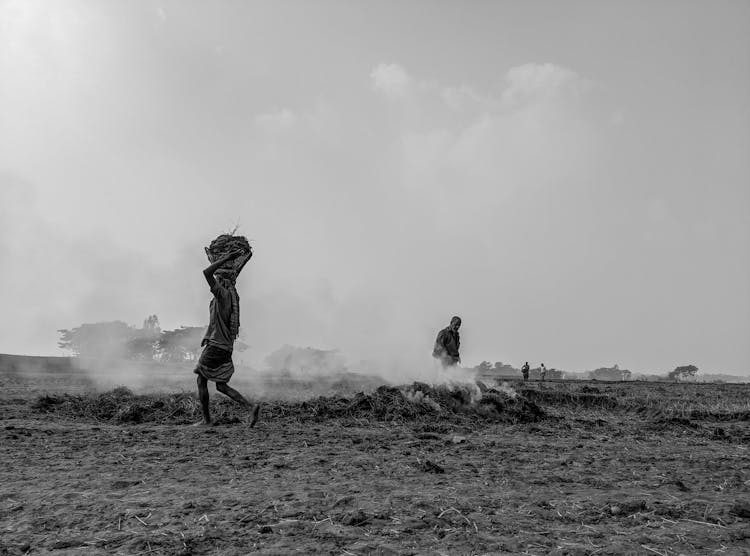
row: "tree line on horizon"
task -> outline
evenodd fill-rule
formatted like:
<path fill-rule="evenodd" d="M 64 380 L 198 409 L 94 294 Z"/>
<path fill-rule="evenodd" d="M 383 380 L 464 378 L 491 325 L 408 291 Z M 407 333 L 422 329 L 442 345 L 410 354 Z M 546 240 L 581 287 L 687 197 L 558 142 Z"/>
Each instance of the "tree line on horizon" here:
<path fill-rule="evenodd" d="M 92 358 L 109 358 L 148 361 L 177 362 L 189 362 L 198 360 L 201 350 L 201 342 L 207 326 L 182 326 L 173 330 L 162 330 L 157 315 L 149 315 L 144 321 L 141 328 L 129 325 L 120 320 L 96 323 L 86 323 L 74 328 L 57 330 L 60 336 L 58 347 L 75 357 Z M 248 345 L 238 341 L 234 347 L 239 351 L 246 349 Z"/>
<path fill-rule="evenodd" d="M 699 370 L 697 366 L 691 364 L 677 367 L 665 375 L 635 375 L 629 370 L 620 368 L 617 363 L 610 367 L 603 367 L 580 373 L 559 370 L 552 368 L 546 370 L 545 380 L 578 379 L 585 379 L 605 381 L 625 381 L 632 380 L 661 381 L 665 379 L 676 381 L 682 381 L 694 378 Z M 494 378 L 520 379 L 522 375 L 521 369 L 516 368 L 511 365 L 500 362 L 492 363 L 488 361 L 483 361 L 473 369 L 479 377 Z M 542 378 L 541 367 L 530 368 L 529 379 L 538 380 Z"/>
<path fill-rule="evenodd" d="M 73 357 L 126 359 L 139 361 L 196 362 L 202 349 L 201 342 L 207 326 L 182 326 L 173 330 L 162 330 L 157 315 L 148 315 L 139 329 L 120 320 L 95 323 L 86 323 L 74 328 L 57 330 L 60 336 L 58 347 L 70 353 Z M 545 379 L 550 380 L 573 379 L 588 379 L 605 381 L 650 380 L 669 380 L 680 381 L 694 378 L 699 370 L 695 365 L 678 366 L 666 375 L 639 375 L 635 377 L 631 371 L 615 365 L 611 367 L 602 367 L 583 373 L 573 373 L 552 368 L 547 369 Z M 295 348 L 285 345 L 269 357 L 283 357 L 286 363 L 280 366 L 272 361 L 271 368 L 287 368 L 292 359 L 306 362 L 305 367 L 312 369 L 320 365 L 317 359 L 325 360 L 328 368 L 333 352 L 311 348 Z M 496 378 L 521 379 L 521 370 L 503 362 L 483 361 L 473 369 L 478 377 L 486 379 Z M 534 380 L 541 379 L 541 367 L 530 368 L 529 379 Z M 247 344 L 237 340 L 235 349 L 241 352 L 248 348 Z"/>

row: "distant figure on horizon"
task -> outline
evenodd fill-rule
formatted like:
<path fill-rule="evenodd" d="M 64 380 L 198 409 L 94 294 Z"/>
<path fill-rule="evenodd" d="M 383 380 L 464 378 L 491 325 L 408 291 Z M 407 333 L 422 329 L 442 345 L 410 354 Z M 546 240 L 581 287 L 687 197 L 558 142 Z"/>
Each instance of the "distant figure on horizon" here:
<path fill-rule="evenodd" d="M 203 273 L 213 295 L 209 308 L 210 318 L 208 327 L 201 344 L 204 348 L 194 372 L 197 376 L 197 381 L 203 416 L 203 422 L 198 424 L 210 425 L 209 394 L 207 384 L 209 380 L 215 382 L 217 390 L 249 409 L 252 407 L 250 426 L 254 426 L 258 419 L 260 407 L 259 403 L 254 406 L 237 391 L 227 384 L 234 372 L 232 357 L 234 344 L 239 328 L 239 298 L 235 285 L 237 275 L 236 270 L 221 268 L 225 263 L 247 253 L 237 250 L 223 257 L 204 269 Z"/>
<path fill-rule="evenodd" d="M 433 350 L 433 357 L 439 360 L 444 367 L 451 367 L 455 366 L 461 362 L 459 352 L 460 342 L 459 329 L 462 322 L 461 318 L 457 316 L 453 316 L 448 327 L 444 328 L 438 333 Z"/>
<path fill-rule="evenodd" d="M 528 361 L 522 366 L 522 370 L 523 380 L 524 382 L 528 381 L 530 367 Z"/>
<path fill-rule="evenodd" d="M 540 370 L 541 380 L 544 381 L 545 379 L 547 370 L 544 364 L 542 363 L 541 362 Z"/>

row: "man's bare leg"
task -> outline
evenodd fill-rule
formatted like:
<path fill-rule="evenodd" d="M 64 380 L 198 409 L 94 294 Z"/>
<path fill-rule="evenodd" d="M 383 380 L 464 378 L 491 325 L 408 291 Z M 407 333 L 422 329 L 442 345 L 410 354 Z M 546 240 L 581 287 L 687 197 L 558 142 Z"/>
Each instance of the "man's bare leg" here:
<path fill-rule="evenodd" d="M 242 405 L 248 409 L 252 407 L 252 415 L 250 423 L 250 427 L 254 426 L 257 421 L 259 416 L 260 404 L 256 404 L 254 406 L 236 390 L 231 387 L 225 382 L 217 382 L 216 387 L 217 391 L 221 392 Z"/>
<path fill-rule="evenodd" d="M 197 380 L 199 395 L 203 416 L 203 424 L 207 425 L 211 424 L 210 412 L 209 407 L 209 394 L 207 384 L 207 379 L 200 375 L 198 375 Z"/>

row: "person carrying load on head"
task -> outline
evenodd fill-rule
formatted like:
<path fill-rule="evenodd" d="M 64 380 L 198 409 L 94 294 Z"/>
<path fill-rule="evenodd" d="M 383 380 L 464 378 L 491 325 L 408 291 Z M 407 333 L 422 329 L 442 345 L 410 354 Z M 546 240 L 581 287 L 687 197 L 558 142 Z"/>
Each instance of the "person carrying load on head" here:
<path fill-rule="evenodd" d="M 201 344 L 204 348 L 194 371 L 197 375 L 197 382 L 203 417 L 202 424 L 211 425 L 209 402 L 208 381 L 215 382 L 217 391 L 223 393 L 251 411 L 250 426 L 254 426 L 259 416 L 260 404 L 253 405 L 236 390 L 227 385 L 234 372 L 232 353 L 239 329 L 239 297 L 235 285 L 239 269 L 252 257 L 252 251 L 236 249 L 220 258 L 204 269 L 203 273 L 213 295 L 209 308 L 209 324 Z M 239 261 L 229 268 L 226 264 L 235 260 Z"/>
<path fill-rule="evenodd" d="M 460 342 L 459 329 L 462 322 L 460 317 L 454 316 L 451 320 L 449 326 L 443 329 L 439 332 L 435 341 L 433 352 L 433 357 L 439 360 L 444 367 L 450 367 L 458 365 L 461 361 L 459 353 Z"/>

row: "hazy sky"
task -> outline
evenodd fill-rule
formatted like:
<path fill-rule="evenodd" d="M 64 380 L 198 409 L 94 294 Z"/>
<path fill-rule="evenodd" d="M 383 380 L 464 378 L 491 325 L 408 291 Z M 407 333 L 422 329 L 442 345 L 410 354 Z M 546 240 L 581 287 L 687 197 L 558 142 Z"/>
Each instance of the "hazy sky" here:
<path fill-rule="evenodd" d="M 486 360 L 580 370 L 615 364 L 641 372 L 664 372 L 691 362 L 707 372 L 750 373 L 750 4 L 746 1 L 368 1 L 0 1 L 0 353 L 56 354 L 57 329 L 113 319 L 139 325 L 148 314 L 157 313 L 164 328 L 206 323 L 210 296 L 200 271 L 207 264 L 202 246 L 234 225 L 254 243 L 256 255 L 241 276 L 242 334 L 251 347 L 244 357 L 258 360 L 282 344 L 341 349 L 351 359 L 377 356 L 393 365 L 418 365 L 428 359 L 435 333 L 456 313 L 462 316 L 463 361 L 470 365 Z"/>

